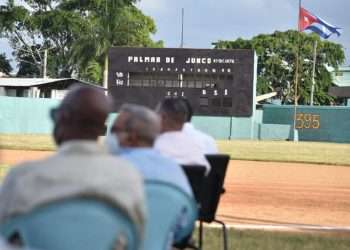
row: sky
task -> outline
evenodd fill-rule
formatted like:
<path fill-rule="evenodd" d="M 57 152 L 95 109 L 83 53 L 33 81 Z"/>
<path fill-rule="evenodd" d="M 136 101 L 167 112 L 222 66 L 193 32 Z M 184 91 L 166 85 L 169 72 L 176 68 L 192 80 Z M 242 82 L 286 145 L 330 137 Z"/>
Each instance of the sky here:
<path fill-rule="evenodd" d="M 256 35 L 263 33 L 272 33 L 277 30 L 281 31 L 285 31 L 289 29 L 297 29 L 298 6 L 299 0 L 183 0 L 141 0 L 136 4 L 145 14 L 151 16 L 155 21 L 157 28 L 157 33 L 152 37 L 156 40 L 163 40 L 166 47 L 179 47 L 181 40 L 181 10 L 183 7 L 185 12 L 184 23 L 184 47 L 193 48 L 212 48 L 212 42 L 220 40 L 234 40 L 240 37 L 248 39 Z M 346 65 L 350 63 L 350 16 L 348 12 L 350 8 L 350 0 L 302 0 L 302 6 L 306 9 L 330 23 L 339 27 L 343 28 L 341 37 L 332 36 L 329 40 L 343 45 L 347 59 Z M 6 41 L 0 39 L 0 53 L 5 53 L 10 56 L 11 50 Z M 0 0 L 0 4 L 4 4 L 5 0 Z"/>

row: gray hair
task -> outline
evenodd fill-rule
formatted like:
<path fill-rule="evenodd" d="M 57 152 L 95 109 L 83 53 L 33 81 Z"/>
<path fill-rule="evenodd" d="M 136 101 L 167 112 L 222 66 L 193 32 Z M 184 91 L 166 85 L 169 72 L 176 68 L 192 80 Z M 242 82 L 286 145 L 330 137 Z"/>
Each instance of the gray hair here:
<path fill-rule="evenodd" d="M 136 133 L 142 140 L 152 145 L 157 137 L 160 133 L 161 129 L 161 123 L 160 118 L 157 113 L 146 107 L 140 105 L 132 104 L 123 104 L 118 112 L 124 112 L 128 114 L 126 119 L 125 128 L 127 131 Z"/>

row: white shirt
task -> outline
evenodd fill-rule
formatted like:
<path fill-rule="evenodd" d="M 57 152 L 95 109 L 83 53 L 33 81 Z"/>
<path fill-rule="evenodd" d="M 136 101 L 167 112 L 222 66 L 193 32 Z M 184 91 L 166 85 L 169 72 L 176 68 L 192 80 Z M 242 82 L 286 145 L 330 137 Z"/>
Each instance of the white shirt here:
<path fill-rule="evenodd" d="M 105 200 L 111 205 L 123 210 L 130 216 L 142 234 L 145 221 L 145 200 L 143 186 L 143 181 L 137 170 L 129 163 L 121 158 L 109 155 L 93 141 L 71 141 L 63 144 L 59 149 L 57 153 L 50 157 L 43 160 L 24 163 L 11 169 L 9 173 L 6 177 L 0 190 L 0 222 L 14 216 L 26 213 L 37 207 L 56 201 L 68 198 L 83 197 L 96 197 Z"/>
<path fill-rule="evenodd" d="M 218 149 L 215 140 L 210 136 L 195 128 L 191 123 L 188 122 L 184 124 L 183 128 L 183 132 L 187 134 L 187 135 L 195 140 L 197 140 L 199 144 L 202 148 L 202 151 L 206 154 L 216 154 L 218 153 Z"/>
<path fill-rule="evenodd" d="M 155 142 L 154 147 L 157 150 L 162 154 L 175 160 L 178 164 L 183 165 L 200 165 L 206 167 L 208 173 L 210 170 L 210 166 L 204 155 L 201 144 L 197 140 L 193 140 L 192 138 L 182 131 L 173 131 L 171 132 L 166 132 L 160 135 Z"/>

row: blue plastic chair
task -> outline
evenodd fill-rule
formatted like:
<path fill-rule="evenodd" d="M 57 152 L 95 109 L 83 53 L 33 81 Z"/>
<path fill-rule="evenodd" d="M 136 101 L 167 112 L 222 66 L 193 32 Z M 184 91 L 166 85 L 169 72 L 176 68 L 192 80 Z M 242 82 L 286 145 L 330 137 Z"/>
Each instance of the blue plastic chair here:
<path fill-rule="evenodd" d="M 170 249 L 172 244 L 177 242 L 190 235 L 193 230 L 195 222 L 198 216 L 197 205 L 195 199 L 176 186 L 165 182 L 157 181 L 146 181 L 145 184 L 148 209 L 148 217 L 145 234 L 144 245 L 144 250 L 166 250 Z M 181 230 L 177 230 L 180 226 Z"/>
<path fill-rule="evenodd" d="M 131 250 L 139 249 L 140 243 L 140 236 L 135 226 L 125 213 L 111 206 L 106 202 L 93 199 L 72 199 L 52 203 L 42 207 L 38 208 L 27 214 L 15 217 L 0 225 L 0 232 L 5 238 L 9 239 L 14 233 L 18 233 L 24 246 L 38 249 L 49 250 L 113 250 L 117 242 L 127 244 L 124 249 Z"/>

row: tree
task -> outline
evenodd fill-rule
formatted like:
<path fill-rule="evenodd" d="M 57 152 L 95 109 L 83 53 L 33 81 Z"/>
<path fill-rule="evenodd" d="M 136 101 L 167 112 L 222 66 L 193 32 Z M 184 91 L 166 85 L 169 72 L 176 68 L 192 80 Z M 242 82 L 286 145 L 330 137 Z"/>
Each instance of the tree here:
<path fill-rule="evenodd" d="M 9 75 L 12 70 L 12 68 L 10 64 L 10 61 L 7 59 L 5 54 L 3 53 L 4 54 L 0 54 L 0 72 L 4 73 L 8 75 Z"/>
<path fill-rule="evenodd" d="M 28 75 L 36 75 L 38 71 L 40 76 L 43 76 L 44 60 L 45 51 L 48 51 L 49 75 L 53 77 L 70 76 L 74 69 L 74 65 L 68 63 L 71 52 L 72 43 L 77 37 L 83 24 L 82 20 L 79 14 L 74 12 L 67 12 L 60 9 L 60 1 L 56 0 L 23 0 L 24 5 L 15 5 L 14 0 L 8 0 L 6 5 L 0 6 L 0 35 L 8 39 L 18 61 L 20 62 L 19 67 L 27 67 L 23 70 Z M 33 73 L 27 70 L 33 68 Z"/>
<path fill-rule="evenodd" d="M 17 58 L 19 58 L 18 69 L 16 76 L 19 77 L 33 77 L 37 78 L 42 76 L 41 73 L 42 75 L 41 67 L 38 67 L 33 59 L 32 55 L 30 55 L 26 53 L 24 49 L 19 49 L 16 53 Z M 34 51 L 38 48 L 30 48 Z M 36 58 L 36 59 L 40 61 L 40 58 Z"/>
<path fill-rule="evenodd" d="M 156 33 L 156 27 L 153 20 L 149 17 L 145 15 L 132 4 L 136 1 L 106 0 L 99 0 L 82 2 L 78 0 L 72 1 L 67 5 L 67 8 L 78 9 L 83 13 L 88 13 L 87 21 L 89 29 L 76 42 L 74 48 L 73 59 L 85 70 L 81 71 L 82 76 L 95 81 L 100 82 L 103 80 L 103 85 L 107 87 L 108 53 L 109 48 L 113 46 L 126 46 L 149 47 L 163 47 L 162 41 L 154 42 L 149 35 Z M 99 71 L 103 71 L 103 77 L 98 74 Z"/>
<path fill-rule="evenodd" d="M 97 82 L 102 82 L 101 72 L 106 71 L 108 67 L 107 53 L 110 46 L 162 46 L 162 42 L 154 43 L 150 37 L 156 30 L 153 20 L 144 14 L 134 6 L 135 0 L 23 0 L 25 5 L 16 6 L 13 0 L 8 0 L 6 5 L 0 6 L 0 35 L 9 39 L 20 67 L 19 74 L 30 76 L 44 75 L 45 52 L 47 52 L 47 64 L 48 74 L 52 77 L 69 77 L 73 75 Z"/>
<path fill-rule="evenodd" d="M 313 46 L 316 39 L 318 43 L 315 80 L 316 84 L 315 89 L 314 103 L 322 105 L 330 103 L 333 98 L 327 94 L 329 86 L 331 85 L 331 74 L 327 71 L 326 66 L 330 66 L 337 68 L 345 59 L 344 52 L 342 46 L 328 41 L 321 41 L 317 35 L 301 33 L 293 30 L 283 32 L 276 32 L 272 34 L 263 34 L 256 36 L 249 40 L 245 40 L 240 38 L 234 41 L 220 41 L 213 43 L 215 48 L 226 49 L 255 49 L 258 56 L 258 74 L 257 93 L 262 94 L 267 93 L 278 89 L 283 103 L 290 104 L 294 102 L 294 85 L 296 58 L 298 47 L 298 39 L 300 39 L 299 76 L 298 92 L 297 97 L 299 104 L 306 104 L 310 103 L 310 97 L 312 81 Z"/>

